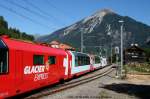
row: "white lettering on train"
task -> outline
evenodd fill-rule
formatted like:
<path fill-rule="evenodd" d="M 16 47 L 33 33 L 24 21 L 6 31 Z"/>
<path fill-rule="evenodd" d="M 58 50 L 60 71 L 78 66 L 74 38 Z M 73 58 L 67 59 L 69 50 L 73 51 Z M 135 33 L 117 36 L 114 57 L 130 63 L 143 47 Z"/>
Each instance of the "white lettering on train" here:
<path fill-rule="evenodd" d="M 34 81 L 36 81 L 46 79 L 48 78 L 48 73 L 43 73 L 41 74 L 35 74 Z"/>
<path fill-rule="evenodd" d="M 24 74 L 30 74 L 41 73 L 45 72 L 45 66 L 41 65 L 42 66 L 25 66 L 24 70 Z"/>
<path fill-rule="evenodd" d="M 25 75 L 30 74 L 34 74 L 34 78 L 33 79 L 34 81 L 43 80 L 48 78 L 48 72 L 49 70 L 46 66 L 42 65 L 40 66 L 25 66 L 24 70 L 24 74 L 27 74 Z"/>

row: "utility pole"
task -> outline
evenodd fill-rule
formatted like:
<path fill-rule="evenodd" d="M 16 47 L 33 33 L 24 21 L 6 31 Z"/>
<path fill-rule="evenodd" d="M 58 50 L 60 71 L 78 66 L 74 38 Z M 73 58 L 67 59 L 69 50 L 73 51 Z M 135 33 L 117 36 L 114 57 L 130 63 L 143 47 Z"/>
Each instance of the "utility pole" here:
<path fill-rule="evenodd" d="M 111 44 L 111 65 L 112 63 L 113 56 L 112 53 L 112 49 L 113 51 L 112 46 L 112 41 Z"/>
<path fill-rule="evenodd" d="M 118 22 L 121 23 L 121 28 L 120 26 L 121 34 L 121 63 L 120 72 L 120 76 L 122 76 L 123 64 L 123 22 L 125 21 L 121 20 Z"/>
<path fill-rule="evenodd" d="M 117 45 L 115 48 L 116 61 L 116 66 L 117 64 L 116 71 L 116 78 L 119 78 L 120 71 L 119 60 L 119 51 L 120 53 L 119 48 Z"/>
<path fill-rule="evenodd" d="M 101 50 L 101 46 L 99 46 L 99 55 L 102 56 Z"/>
<path fill-rule="evenodd" d="M 105 49 L 104 47 L 105 55 L 106 59 L 107 57 L 107 53 L 108 55 L 107 50 L 107 46 Z"/>
<path fill-rule="evenodd" d="M 83 43 L 83 32 L 81 30 L 81 52 L 83 52 L 83 46 L 84 48 Z"/>
<path fill-rule="evenodd" d="M 110 41 L 111 39 L 110 44 L 110 51 L 111 57 L 110 55 L 111 59 L 111 65 L 112 63 L 112 41 L 111 37 L 112 33 L 111 28 L 111 24 L 108 24 L 107 27 L 107 31 L 108 33 L 106 34 L 110 36 Z"/>

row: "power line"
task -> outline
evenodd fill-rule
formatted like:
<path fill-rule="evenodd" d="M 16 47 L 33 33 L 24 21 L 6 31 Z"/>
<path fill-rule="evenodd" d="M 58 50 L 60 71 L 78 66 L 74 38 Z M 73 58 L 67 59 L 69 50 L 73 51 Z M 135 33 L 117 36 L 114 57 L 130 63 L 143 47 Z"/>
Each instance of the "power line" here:
<path fill-rule="evenodd" d="M 7 2 L 14 5 L 27 11 L 28 12 L 29 12 L 37 16 L 46 21 L 49 19 L 45 16 L 44 16 L 41 14 L 37 12 L 23 6 L 14 2 L 11 0 L 12 1 L 6 0 L 5 1 Z M 51 26 L 55 26 L 53 25 L 55 24 L 51 25 Z M 56 24 L 55 27 L 53 28 L 56 28 Z"/>
<path fill-rule="evenodd" d="M 39 13 L 37 13 L 37 12 L 23 6 L 14 2 L 11 0 L 4 0 L 7 2 L 18 7 L 23 9 L 27 11 L 28 12 L 29 12 L 38 16 L 41 16 L 39 17 L 47 21 L 48 18 L 45 16 Z"/>
<path fill-rule="evenodd" d="M 44 14 L 44 15 L 48 17 L 46 18 L 51 18 L 48 16 L 51 16 L 54 20 L 58 21 L 58 19 L 52 15 L 46 12 L 34 4 L 28 0 L 23 0 L 24 2 L 32 7 L 37 10 L 41 12 L 40 13 Z M 59 21 L 59 23 L 60 21 L 63 26 L 64 24 L 60 19 Z"/>
<path fill-rule="evenodd" d="M 8 11 L 15 14 L 19 16 L 32 22 L 41 26 L 45 28 L 51 28 L 51 27 L 46 25 L 34 20 L 33 19 L 22 14 L 17 12 L 14 10 L 1 4 L 0 3 L 0 7 L 7 10 Z"/>
<path fill-rule="evenodd" d="M 64 16 L 68 15 L 66 16 L 72 20 L 73 20 L 75 19 L 71 16 L 67 16 L 69 15 L 65 13 L 67 12 L 65 12 L 61 9 L 60 9 L 53 4 L 48 0 L 47 0 L 48 4 L 52 6 L 50 7 L 52 7 L 63 14 Z"/>

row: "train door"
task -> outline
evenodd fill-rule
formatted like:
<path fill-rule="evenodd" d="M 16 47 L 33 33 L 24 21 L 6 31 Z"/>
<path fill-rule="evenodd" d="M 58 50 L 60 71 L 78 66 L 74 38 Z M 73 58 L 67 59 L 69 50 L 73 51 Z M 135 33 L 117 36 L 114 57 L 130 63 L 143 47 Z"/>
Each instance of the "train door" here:
<path fill-rule="evenodd" d="M 7 91 L 6 94 L 8 94 L 8 90 L 10 90 L 12 88 L 13 84 L 13 80 L 10 78 L 13 78 L 12 75 L 9 74 L 12 72 L 9 66 L 9 52 L 7 47 L 1 39 L 0 41 L 0 84 L 1 82 L 0 87 L 0 92 L 3 92 Z M 1 93 L 0 98 L 3 97 L 3 93 L 2 95 Z"/>
<path fill-rule="evenodd" d="M 15 78 L 16 83 L 15 83 L 19 88 L 19 84 L 20 86 L 23 80 L 23 67 L 22 69 L 23 65 L 22 67 L 23 63 L 23 59 L 22 61 L 23 57 L 22 51 L 16 51 L 15 56 L 15 76 L 16 80 Z"/>
<path fill-rule="evenodd" d="M 49 68 L 48 67 L 49 75 L 49 80 L 52 82 L 54 82 L 58 80 L 58 75 L 60 75 L 58 72 L 58 57 L 55 55 L 50 55 L 48 56 L 48 60 L 49 64 L 48 62 Z"/>
<path fill-rule="evenodd" d="M 66 53 L 67 55 L 67 65 L 66 63 L 67 67 L 67 73 L 69 79 L 71 76 L 71 72 L 72 60 L 71 54 L 67 51 Z"/>
<path fill-rule="evenodd" d="M 65 68 L 65 76 L 68 76 L 69 65 L 68 67 L 69 64 L 68 61 L 69 63 L 68 54 L 67 52 L 66 55 L 66 56 L 63 61 L 63 65 Z"/>

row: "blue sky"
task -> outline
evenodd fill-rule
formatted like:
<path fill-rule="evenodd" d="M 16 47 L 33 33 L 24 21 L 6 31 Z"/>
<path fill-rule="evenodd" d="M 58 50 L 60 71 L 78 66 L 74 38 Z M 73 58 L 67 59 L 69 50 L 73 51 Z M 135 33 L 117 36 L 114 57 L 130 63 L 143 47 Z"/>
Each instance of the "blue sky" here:
<path fill-rule="evenodd" d="M 150 5 L 150 0 L 1 0 L 0 5 L 0 16 L 4 16 L 5 20 L 9 23 L 9 26 L 17 28 L 21 31 L 30 34 L 38 34 L 43 35 L 52 33 L 52 32 L 61 28 L 72 24 L 88 16 L 89 16 L 99 10 L 104 9 L 102 8 L 107 8 L 111 9 L 117 13 L 124 16 L 129 16 L 137 20 L 147 24 L 150 25 L 150 10 L 149 3 Z"/>

